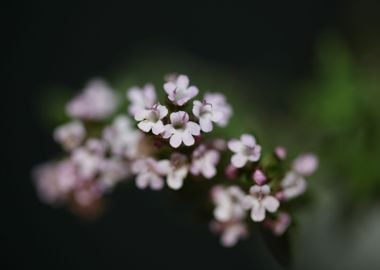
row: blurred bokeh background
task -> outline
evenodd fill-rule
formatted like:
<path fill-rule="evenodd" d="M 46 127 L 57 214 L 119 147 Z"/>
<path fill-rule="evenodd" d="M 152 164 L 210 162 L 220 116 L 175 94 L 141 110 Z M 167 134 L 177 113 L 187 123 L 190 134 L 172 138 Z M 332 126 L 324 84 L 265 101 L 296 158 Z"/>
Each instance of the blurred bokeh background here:
<path fill-rule="evenodd" d="M 247 131 L 255 133 L 268 148 L 281 143 L 293 154 L 303 151 L 315 151 L 320 157 L 320 170 L 310 181 L 310 202 L 295 213 L 297 225 L 291 233 L 292 269 L 380 269 L 380 227 L 380 4 L 376 0 L 348 1 L 250 1 L 249 5 L 223 1 L 182 2 L 176 1 L 127 1 L 116 3 L 109 1 L 55 1 L 39 0 L 13 2 L 2 7 L 2 42 L 4 46 L 1 64 L 3 98 L 2 106 L 5 161 L 2 166 L 2 182 L 1 240 L 6 251 L 0 263 L 13 269 L 48 267 L 55 269 L 82 268 L 152 269 L 157 266 L 176 269 L 202 267 L 224 269 L 283 269 L 258 234 L 232 249 L 221 248 L 205 224 L 195 222 L 188 207 L 174 204 L 166 194 L 137 190 L 130 186 L 117 189 L 111 197 L 108 210 L 101 219 L 91 222 L 82 221 L 63 209 L 55 209 L 41 203 L 37 197 L 29 174 L 34 166 L 60 153 L 59 147 L 53 143 L 51 132 L 53 127 L 65 120 L 63 114 L 63 103 L 78 91 L 90 77 L 99 76 L 106 78 L 121 94 L 131 85 L 153 82 L 159 87 L 165 74 L 175 72 L 186 73 L 200 89 L 224 92 L 236 111 L 226 135 L 231 136 Z"/>

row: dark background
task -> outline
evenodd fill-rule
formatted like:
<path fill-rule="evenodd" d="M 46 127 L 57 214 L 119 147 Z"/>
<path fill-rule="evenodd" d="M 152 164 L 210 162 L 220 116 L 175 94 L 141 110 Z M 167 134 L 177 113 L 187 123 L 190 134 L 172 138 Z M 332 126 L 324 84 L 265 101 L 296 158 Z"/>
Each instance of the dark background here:
<path fill-rule="evenodd" d="M 51 139 L 51 131 L 44 128 L 36 112 L 41 90 L 52 84 L 60 83 L 77 90 L 88 78 L 98 75 L 106 75 L 117 67 L 128 64 L 128 56 L 141 47 L 161 47 L 170 51 L 180 49 L 218 65 L 228 66 L 243 77 L 254 72 L 269 84 L 277 85 L 272 78 L 280 78 L 281 83 L 307 77 L 313 73 L 312 64 L 315 41 L 323 31 L 338 31 L 354 51 L 357 47 L 355 30 L 351 24 L 348 1 L 263 1 L 249 1 L 251 5 L 219 1 L 186 2 L 174 1 L 121 1 L 117 3 L 96 1 L 35 1 L 13 2 L 2 7 L 2 46 L 2 99 L 3 133 L 6 137 L 1 148 L 6 159 L 2 166 L 3 196 L 1 227 L 1 241 L 5 250 L 0 261 L 12 269 L 46 267 L 53 269 L 90 268 L 151 269 L 156 266 L 179 269 L 200 267 L 218 269 L 276 267 L 276 263 L 269 257 L 255 257 L 255 249 L 259 246 L 250 247 L 251 243 L 244 243 L 233 249 L 223 249 L 208 231 L 206 225 L 193 223 L 190 215 L 157 194 L 152 192 L 141 192 L 134 189 L 117 191 L 112 197 L 111 207 L 102 219 L 91 223 L 81 221 L 62 209 L 57 210 L 39 202 L 31 181 L 30 173 L 33 166 L 48 159 L 59 151 Z"/>

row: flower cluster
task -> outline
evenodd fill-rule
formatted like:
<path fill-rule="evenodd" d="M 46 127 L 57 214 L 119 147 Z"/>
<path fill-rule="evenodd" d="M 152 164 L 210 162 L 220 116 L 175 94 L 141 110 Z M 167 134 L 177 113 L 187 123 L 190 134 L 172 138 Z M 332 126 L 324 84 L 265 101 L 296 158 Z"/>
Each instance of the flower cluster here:
<path fill-rule="evenodd" d="M 201 98 L 198 97 L 199 89 L 191 84 L 187 75 L 170 75 L 162 88 L 167 97 L 160 101 L 153 85 L 148 83 L 143 87 L 133 87 L 127 90 L 126 95 L 129 104 L 127 113 L 115 115 L 118 103 L 116 92 L 102 80 L 93 80 L 88 83 L 83 92 L 68 103 L 66 109 L 69 121 L 54 130 L 54 138 L 66 152 L 65 158 L 39 166 L 35 171 L 35 179 L 38 193 L 43 201 L 56 205 L 65 204 L 71 207 L 84 209 L 103 201 L 104 195 L 113 189 L 115 185 L 128 179 L 133 179 L 137 188 L 159 190 L 166 186 L 173 190 L 179 190 L 194 181 L 210 181 L 211 185 L 210 195 L 214 208 L 210 229 L 221 236 L 221 244 L 225 246 L 234 246 L 240 239 L 249 236 L 250 224 L 261 223 L 276 235 L 284 234 L 291 222 L 291 218 L 287 202 L 305 192 L 307 184 L 305 177 L 310 176 L 318 167 L 318 159 L 312 154 L 304 154 L 295 159 L 292 164 L 288 164 L 286 148 L 278 147 L 263 157 L 262 148 L 253 135 L 242 134 L 239 139 L 226 140 L 212 136 L 212 131 L 218 127 L 226 127 L 232 115 L 232 109 L 223 94 L 206 92 Z"/>

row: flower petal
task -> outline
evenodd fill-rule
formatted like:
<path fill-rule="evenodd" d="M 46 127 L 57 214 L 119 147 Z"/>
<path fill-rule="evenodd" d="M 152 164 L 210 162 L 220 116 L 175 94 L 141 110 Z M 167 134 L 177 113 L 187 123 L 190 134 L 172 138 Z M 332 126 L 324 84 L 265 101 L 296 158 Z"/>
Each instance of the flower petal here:
<path fill-rule="evenodd" d="M 186 128 L 190 133 L 191 134 L 196 136 L 200 135 L 200 126 L 194 122 L 190 121 L 189 121 L 186 126 Z"/>
<path fill-rule="evenodd" d="M 175 133 L 171 136 L 170 141 L 170 145 L 175 148 L 178 148 L 182 142 L 182 138 L 181 134 L 177 133 Z"/>
<path fill-rule="evenodd" d="M 228 142 L 228 148 L 232 151 L 236 153 L 238 153 L 242 151 L 244 147 L 242 143 L 239 140 L 233 139 Z"/>
<path fill-rule="evenodd" d="M 152 127 L 152 123 L 146 120 L 139 122 L 138 125 L 139 129 L 140 129 L 145 132 L 149 132 L 150 131 Z"/>
<path fill-rule="evenodd" d="M 183 88 L 187 88 L 189 84 L 189 80 L 188 76 L 184 75 L 179 75 L 177 78 L 176 82 L 177 86 Z"/>
<path fill-rule="evenodd" d="M 265 218 L 265 208 L 260 204 L 258 204 L 253 207 L 252 206 L 251 215 L 251 219 L 256 222 L 259 222 L 264 220 Z"/>
<path fill-rule="evenodd" d="M 175 89 L 176 89 L 176 85 L 172 82 L 169 82 L 165 83 L 163 87 L 165 91 L 168 95 L 172 95 Z"/>
<path fill-rule="evenodd" d="M 158 135 L 164 132 L 165 130 L 165 128 L 161 120 L 160 119 L 157 123 L 153 124 L 152 129 L 153 134 Z"/>
<path fill-rule="evenodd" d="M 244 167 L 244 166 L 247 162 L 247 157 L 240 154 L 236 154 L 232 156 L 231 161 L 231 162 L 236 168 L 240 168 Z"/>
<path fill-rule="evenodd" d="M 184 131 L 182 135 L 182 139 L 183 141 L 186 146 L 190 146 L 194 144 L 195 142 L 195 141 L 193 137 L 190 133 L 190 132 L 186 130 L 187 131 Z"/>
<path fill-rule="evenodd" d="M 211 132 L 213 128 L 213 127 L 212 123 L 210 119 L 202 118 L 200 120 L 200 126 L 202 131 L 205 132 Z"/>
<path fill-rule="evenodd" d="M 243 134 L 242 136 L 241 134 L 241 142 L 245 145 L 249 147 L 254 147 L 256 145 L 256 141 L 254 136 L 247 134 Z"/>
<path fill-rule="evenodd" d="M 271 196 L 266 196 L 262 201 L 263 208 L 264 206 L 266 210 L 273 213 L 273 212 L 277 211 L 277 210 L 279 206 L 279 202 L 275 197 Z"/>

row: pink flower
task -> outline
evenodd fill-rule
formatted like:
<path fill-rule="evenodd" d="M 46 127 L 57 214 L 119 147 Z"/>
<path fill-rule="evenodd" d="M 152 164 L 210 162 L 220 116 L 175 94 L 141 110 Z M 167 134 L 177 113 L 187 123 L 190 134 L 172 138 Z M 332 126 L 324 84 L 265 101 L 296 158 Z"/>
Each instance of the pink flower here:
<path fill-rule="evenodd" d="M 67 123 L 56 128 L 54 132 L 54 139 L 61 144 L 64 148 L 64 149 L 69 151 L 72 150 L 77 147 L 81 144 L 86 135 L 86 132 L 82 122 L 78 121 L 74 121 Z"/>
<path fill-rule="evenodd" d="M 231 220 L 242 219 L 244 218 L 246 214 L 242 204 L 244 199 L 245 195 L 241 189 L 237 186 L 224 187 L 220 185 L 212 187 L 211 194 L 212 200 L 215 205 L 214 211 L 214 215 L 215 219 L 221 222 L 226 222 Z"/>
<path fill-rule="evenodd" d="M 252 178 L 258 186 L 259 185 L 263 185 L 266 181 L 266 177 L 263 171 L 259 169 L 257 169 L 257 171 L 256 169 L 252 175 Z"/>
<path fill-rule="evenodd" d="M 281 197 L 286 200 L 289 200 L 298 196 L 304 193 L 306 189 L 307 185 L 306 181 L 303 177 L 296 173 L 291 171 L 292 172 L 288 172 L 282 180 L 281 183 L 282 190 L 281 193 Z"/>
<path fill-rule="evenodd" d="M 200 129 L 199 125 L 189 120 L 189 116 L 185 111 L 175 112 L 170 114 L 170 118 L 171 124 L 167 124 L 165 127 L 165 132 L 163 136 L 165 138 L 170 138 L 170 145 L 175 148 L 178 148 L 182 143 L 187 146 L 191 146 L 195 143 L 194 136 L 200 135 Z"/>
<path fill-rule="evenodd" d="M 313 174 L 318 167 L 318 162 L 319 164 L 318 158 L 313 154 L 302 154 L 294 160 L 293 165 L 293 170 L 297 173 L 303 176 L 309 176 L 309 175 Z"/>
<path fill-rule="evenodd" d="M 205 178 L 209 179 L 215 176 L 217 171 L 216 170 L 216 166 L 219 161 L 220 157 L 220 153 L 218 151 L 211 149 L 207 149 L 204 145 L 200 145 L 197 149 L 195 149 L 192 155 L 191 174 L 196 175 L 202 174 Z"/>
<path fill-rule="evenodd" d="M 244 201 L 244 207 L 247 209 L 251 209 L 251 219 L 256 222 L 260 222 L 264 220 L 266 216 L 266 211 L 273 213 L 276 212 L 279 206 L 279 201 L 274 197 L 270 195 L 270 186 L 266 185 L 261 186 L 255 185 L 250 188 L 250 195 L 247 195 Z"/>
<path fill-rule="evenodd" d="M 115 92 L 110 88 L 106 82 L 100 79 L 94 79 L 89 81 L 85 88 L 82 92 L 71 101 L 67 104 L 66 108 L 67 114 L 71 117 L 86 120 L 101 120 L 106 118 L 110 116 L 115 110 L 117 106 L 117 98 Z"/>
<path fill-rule="evenodd" d="M 211 132 L 213 128 L 213 122 L 218 123 L 223 117 L 223 115 L 221 111 L 215 110 L 211 103 L 207 103 L 206 101 L 202 102 L 195 100 L 193 103 L 193 107 L 192 111 L 195 117 L 196 116 L 199 120 L 200 126 L 202 131 L 205 132 Z"/>
<path fill-rule="evenodd" d="M 145 132 L 149 132 L 151 129 L 153 134 L 158 135 L 164 132 L 165 128 L 162 119 L 167 116 L 168 112 L 168 110 L 166 107 L 159 104 L 155 104 L 152 108 L 138 111 L 135 115 L 135 119 L 136 121 L 140 121 L 138 124 L 139 129 L 140 129 Z"/>
<path fill-rule="evenodd" d="M 189 78 L 185 75 L 179 75 L 175 80 L 171 80 L 164 84 L 164 89 L 165 91 L 168 95 L 169 100 L 173 102 L 173 104 L 180 106 L 182 106 L 198 94 L 198 88 L 194 86 L 189 86 Z"/>
<path fill-rule="evenodd" d="M 280 212 L 275 220 L 269 220 L 271 219 L 266 220 L 265 225 L 270 228 L 275 235 L 280 236 L 284 234 L 290 225 L 291 223 L 291 218 L 289 214 L 285 212 Z"/>
<path fill-rule="evenodd" d="M 257 144 L 255 138 L 252 136 L 247 134 L 243 134 L 239 140 L 234 139 L 229 141 L 228 144 L 229 149 L 235 153 L 231 158 L 231 162 L 235 167 L 240 168 L 244 167 L 247 162 L 249 161 L 254 162 L 258 161 L 261 155 L 261 146 Z"/>
<path fill-rule="evenodd" d="M 157 101 L 157 99 L 155 89 L 153 85 L 151 84 L 146 84 L 143 88 L 135 87 L 130 88 L 127 92 L 127 98 L 128 98 L 130 102 L 129 108 L 129 112 L 133 117 L 137 113 L 142 110 L 145 110 L 151 108 Z"/>
<path fill-rule="evenodd" d="M 149 187 L 154 190 L 158 190 L 162 189 L 164 185 L 164 181 L 163 177 L 167 175 L 169 171 L 170 167 L 170 160 L 163 160 L 157 161 L 152 158 L 146 158 L 144 159 L 140 159 L 136 161 L 132 164 L 132 172 L 137 174 L 136 179 L 136 184 L 138 188 L 143 189 Z"/>
<path fill-rule="evenodd" d="M 171 161 L 169 170 L 167 176 L 167 183 L 169 188 L 176 190 L 180 189 L 183 185 L 183 181 L 187 176 L 189 170 L 189 166 L 186 161 L 187 161 L 186 156 L 183 155 L 178 153 L 175 153 L 171 155 Z"/>
<path fill-rule="evenodd" d="M 283 160 L 286 158 L 287 154 L 286 148 L 281 146 L 279 146 L 275 148 L 275 155 L 276 155 L 278 159 Z"/>
<path fill-rule="evenodd" d="M 222 116 L 216 121 L 216 124 L 222 127 L 224 127 L 228 124 L 229 120 L 232 115 L 232 110 L 231 106 L 227 103 L 224 95 L 219 93 L 206 93 L 204 97 L 204 101 L 208 104 L 211 104 L 213 112 L 217 114 Z"/>
<path fill-rule="evenodd" d="M 215 233 L 220 234 L 221 234 L 220 242 L 222 246 L 227 247 L 231 247 L 237 244 L 238 241 L 247 237 L 248 235 L 248 230 L 246 224 L 241 221 L 242 220 L 237 220 L 226 222 L 221 222 L 214 220 L 210 222 L 210 230 Z"/>

